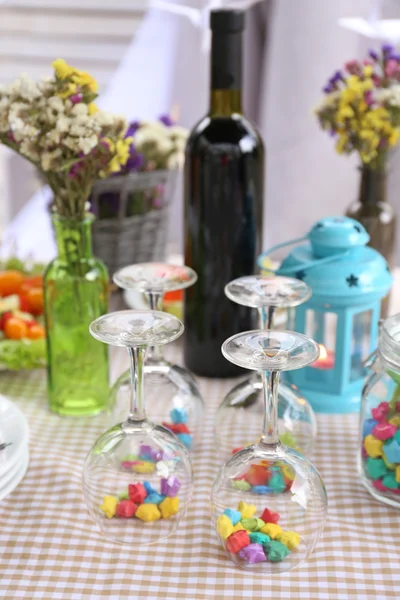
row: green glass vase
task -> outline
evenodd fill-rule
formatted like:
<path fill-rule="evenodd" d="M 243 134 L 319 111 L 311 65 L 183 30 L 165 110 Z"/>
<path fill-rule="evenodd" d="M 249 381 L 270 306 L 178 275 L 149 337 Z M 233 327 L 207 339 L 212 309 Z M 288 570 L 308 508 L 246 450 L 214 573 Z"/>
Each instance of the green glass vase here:
<path fill-rule="evenodd" d="M 93 320 L 107 312 L 108 298 L 108 274 L 105 265 L 92 255 L 91 232 L 93 218 L 88 216 L 81 220 L 71 220 L 54 215 L 53 221 L 58 251 L 58 256 L 48 266 L 44 276 L 44 287 L 47 353 L 48 393 L 50 409 L 57 414 L 79 416 L 96 414 L 104 410 L 107 403 L 109 387 L 107 347 L 93 338 L 89 332 L 89 325 Z"/>

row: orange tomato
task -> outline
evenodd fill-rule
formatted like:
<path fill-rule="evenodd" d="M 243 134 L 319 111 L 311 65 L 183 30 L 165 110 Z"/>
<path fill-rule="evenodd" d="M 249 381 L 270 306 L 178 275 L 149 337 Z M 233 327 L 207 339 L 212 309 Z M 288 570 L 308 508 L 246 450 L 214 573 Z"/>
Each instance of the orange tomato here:
<path fill-rule="evenodd" d="M 173 290 L 175 291 L 170 291 L 165 293 L 164 298 L 164 302 L 174 302 L 183 301 L 184 294 L 184 290 Z"/>
<path fill-rule="evenodd" d="M 29 291 L 29 289 L 34 288 L 42 288 L 43 286 L 43 277 L 42 275 L 38 275 L 36 276 L 26 277 L 20 289 L 20 293 L 25 293 Z"/>
<path fill-rule="evenodd" d="M 40 339 L 45 337 L 45 329 L 42 325 L 35 324 L 28 328 L 27 335 L 28 339 Z"/>
<path fill-rule="evenodd" d="M 43 288 L 32 288 L 27 291 L 26 298 L 28 305 L 28 311 L 34 315 L 39 315 L 43 313 L 44 305 L 43 292 Z"/>
<path fill-rule="evenodd" d="M 7 296 L 13 294 L 17 294 L 22 286 L 24 280 L 24 276 L 21 272 L 14 270 L 10 270 L 6 271 L 0 271 L 0 296 Z"/>
<path fill-rule="evenodd" d="M 14 339 L 16 340 L 21 339 L 27 336 L 28 327 L 25 322 L 21 319 L 14 317 L 10 317 L 6 322 L 4 326 L 4 332 L 5 336 L 9 339 Z"/>

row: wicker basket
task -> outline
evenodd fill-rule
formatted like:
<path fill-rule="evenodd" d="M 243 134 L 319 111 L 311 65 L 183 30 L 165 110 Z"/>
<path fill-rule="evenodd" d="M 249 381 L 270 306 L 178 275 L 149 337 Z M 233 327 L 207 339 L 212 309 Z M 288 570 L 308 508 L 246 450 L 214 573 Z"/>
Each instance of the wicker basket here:
<path fill-rule="evenodd" d="M 131 174 L 113 177 L 96 182 L 90 200 L 93 212 L 96 216 L 93 226 L 93 244 L 94 254 L 105 262 L 111 275 L 121 267 L 134 263 L 165 260 L 168 227 L 169 205 L 174 189 L 176 178 L 176 171 L 166 170 Z"/>

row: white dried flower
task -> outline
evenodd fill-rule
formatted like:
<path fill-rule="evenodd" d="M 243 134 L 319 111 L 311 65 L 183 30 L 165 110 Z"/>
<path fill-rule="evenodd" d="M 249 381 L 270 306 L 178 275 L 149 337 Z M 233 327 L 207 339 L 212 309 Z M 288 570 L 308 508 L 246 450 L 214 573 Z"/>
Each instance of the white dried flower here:
<path fill-rule="evenodd" d="M 63 116 L 59 118 L 58 119 L 56 125 L 56 130 L 60 132 L 64 133 L 68 132 L 71 125 L 71 119 Z"/>
<path fill-rule="evenodd" d="M 88 113 L 88 109 L 87 105 L 81 102 L 79 103 L 74 105 L 71 110 L 71 115 L 77 116 L 80 115 L 87 115 Z"/>
<path fill-rule="evenodd" d="M 89 153 L 98 143 L 98 138 L 95 134 L 93 136 L 85 138 L 79 138 L 78 143 L 78 147 L 85 155 Z"/>
<path fill-rule="evenodd" d="M 46 152 L 42 154 L 41 159 L 41 166 L 44 171 L 52 170 L 60 167 L 59 161 L 57 160 L 61 155 L 61 150 L 62 149 L 58 148 L 51 152 Z"/>
<path fill-rule="evenodd" d="M 59 113 L 63 113 L 64 111 L 64 104 L 62 99 L 58 96 L 53 96 L 47 99 L 47 101 L 49 106 L 52 110 L 57 112 Z"/>
<path fill-rule="evenodd" d="M 179 139 L 184 140 L 186 141 L 188 137 L 188 130 L 185 128 L 181 126 L 177 125 L 174 125 L 170 127 L 169 126 L 168 130 L 170 137 L 177 140 Z"/>

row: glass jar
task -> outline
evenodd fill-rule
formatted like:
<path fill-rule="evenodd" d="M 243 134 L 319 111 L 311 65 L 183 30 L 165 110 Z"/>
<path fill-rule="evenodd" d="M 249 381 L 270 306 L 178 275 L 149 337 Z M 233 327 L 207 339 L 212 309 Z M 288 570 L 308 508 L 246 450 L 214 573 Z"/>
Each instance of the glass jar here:
<path fill-rule="evenodd" d="M 375 498 L 386 503 L 400 508 L 400 313 L 385 320 L 380 330 L 378 351 L 371 368 L 371 372 L 363 389 L 360 420 L 360 437 L 359 470 L 364 485 Z"/>
<path fill-rule="evenodd" d="M 58 414 L 79 416 L 97 414 L 107 407 L 109 387 L 107 347 L 93 338 L 89 332 L 89 326 L 92 321 L 107 312 L 108 298 L 108 275 L 105 265 L 92 255 L 91 230 L 93 218 L 89 216 L 81 220 L 72 220 L 56 216 L 53 220 L 58 252 L 58 256 L 49 264 L 44 276 L 44 288 L 47 354 L 48 392 L 50 409 Z"/>

